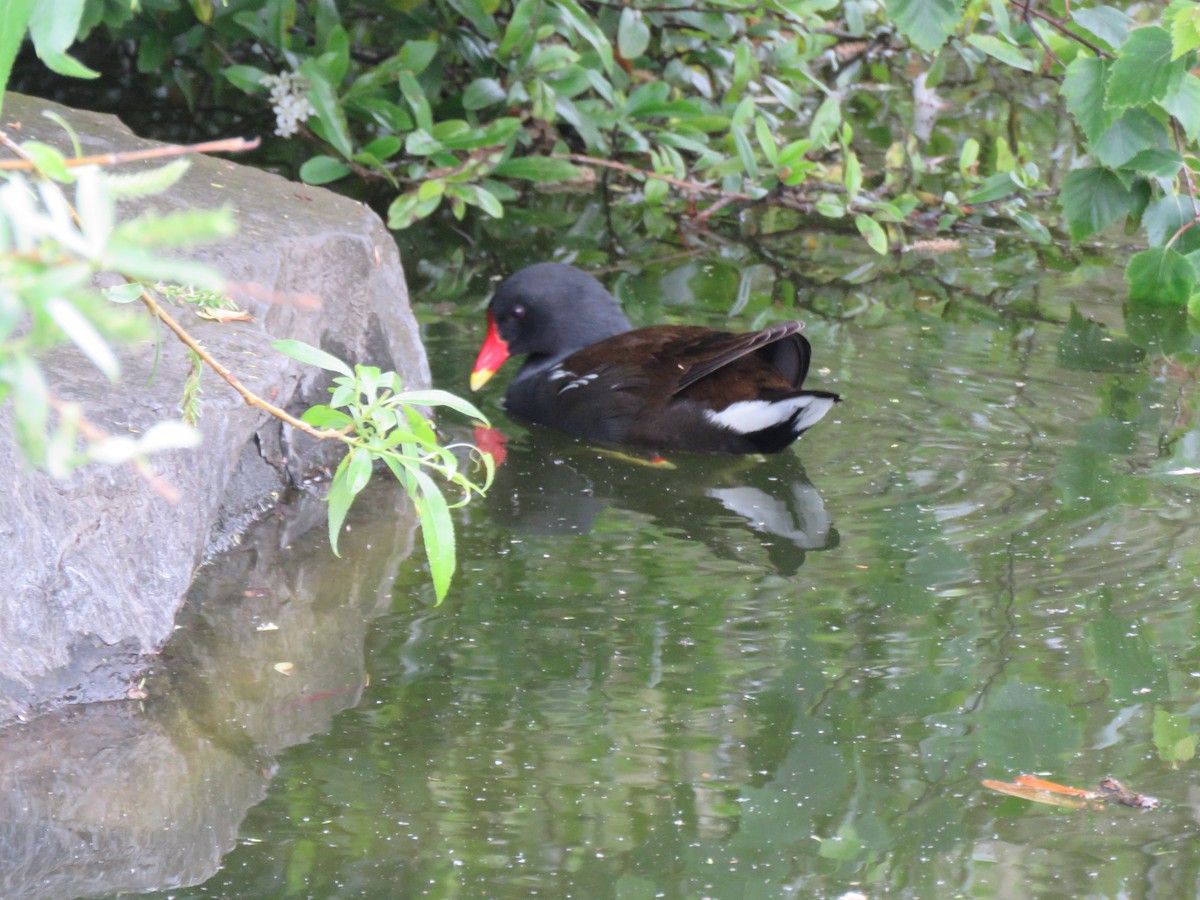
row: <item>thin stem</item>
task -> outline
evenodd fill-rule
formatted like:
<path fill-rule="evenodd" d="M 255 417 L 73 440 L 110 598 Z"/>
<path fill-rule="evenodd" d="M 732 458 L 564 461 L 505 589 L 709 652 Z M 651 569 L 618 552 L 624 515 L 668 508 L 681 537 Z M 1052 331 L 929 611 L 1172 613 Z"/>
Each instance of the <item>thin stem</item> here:
<path fill-rule="evenodd" d="M 1084 46 L 1100 57 L 1114 59 L 1115 55 L 1075 33 L 1066 27 L 1066 23 L 1072 20 L 1060 20 L 1034 8 L 1035 0 L 1011 0 L 1014 6 L 1021 10 L 1023 21 L 1032 28 L 1029 17 L 1034 17 L 1045 22 L 1064 36 Z"/>
<path fill-rule="evenodd" d="M 76 167 L 88 165 L 116 165 L 130 162 L 215 152 L 241 152 L 255 149 L 260 145 L 260 139 L 231 138 L 189 145 L 168 145 L 144 150 L 113 153 L 63 160 L 66 167 Z M 26 158 L 0 161 L 0 171 L 33 171 L 37 166 Z M 24 157 L 19 147 L 4 131 L 0 131 L 0 144 L 15 154 Z"/>
<path fill-rule="evenodd" d="M 206 350 L 189 332 L 176 322 L 148 292 L 143 290 L 141 300 L 151 313 L 166 325 L 182 343 L 195 353 L 239 394 L 249 406 L 261 409 L 290 425 L 317 439 L 338 438 L 345 436 L 343 431 L 330 431 L 317 429 L 265 400 L 244 386 L 237 377 Z"/>

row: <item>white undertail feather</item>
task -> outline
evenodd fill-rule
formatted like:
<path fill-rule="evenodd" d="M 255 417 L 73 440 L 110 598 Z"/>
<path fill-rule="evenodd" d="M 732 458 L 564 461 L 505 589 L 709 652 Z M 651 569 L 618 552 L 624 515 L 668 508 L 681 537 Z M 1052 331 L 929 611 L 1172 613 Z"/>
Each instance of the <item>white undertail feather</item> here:
<path fill-rule="evenodd" d="M 721 411 L 706 410 L 705 415 L 713 423 L 741 434 L 751 434 L 771 428 L 787 421 L 799 411 L 792 428 L 797 435 L 819 422 L 833 406 L 835 401 L 832 397 L 812 396 L 798 396 L 777 401 L 753 400 L 736 402 Z"/>

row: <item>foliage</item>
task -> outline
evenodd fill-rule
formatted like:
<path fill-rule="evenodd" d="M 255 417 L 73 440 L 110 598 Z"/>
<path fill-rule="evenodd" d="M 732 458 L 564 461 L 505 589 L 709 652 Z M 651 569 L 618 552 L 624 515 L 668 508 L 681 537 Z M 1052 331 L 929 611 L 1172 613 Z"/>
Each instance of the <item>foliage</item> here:
<path fill-rule="evenodd" d="M 163 79 L 194 108 L 226 109 L 237 91 L 273 108 L 279 134 L 305 138 L 274 144 L 269 154 L 314 184 L 357 178 L 386 187 L 389 225 L 400 230 L 444 207 L 461 219 L 470 206 L 496 217 L 520 204 L 529 184 L 589 186 L 598 173 L 637 209 L 648 233 L 721 226 L 758 209 L 779 209 L 768 229 L 820 226 L 857 232 L 879 254 L 940 232 L 977 232 L 1008 224 L 1043 245 L 1061 228 L 1076 242 L 1091 238 L 1121 220 L 1142 229 L 1150 249 L 1129 271 L 1131 303 L 1185 307 L 1195 293 L 1197 273 L 1191 162 L 1200 127 L 1200 78 L 1190 72 L 1200 40 L 1195 3 L 1177 0 L 1160 13 L 1148 8 L 990 0 L 775 0 L 612 4 L 590 0 L 429 0 L 403 4 L 359 3 L 340 11 L 327 3 L 290 0 L 232 0 L 225 4 L 146 1 L 135 9 L 86 0 L 82 24 L 136 47 L 139 71 Z M 954 137 L 935 126 L 947 84 L 1003 78 L 1014 89 L 1058 93 L 1078 128 L 1078 138 L 1046 155 L 1003 122 L 983 115 L 976 136 Z M 1059 190 L 1061 218 L 1044 201 Z M 236 128 L 236 115 L 215 118 Z"/>
<path fill-rule="evenodd" d="M 86 461 L 125 462 L 162 449 L 195 446 L 199 433 L 182 423 L 162 422 L 138 439 L 108 436 L 86 421 L 79 406 L 57 400 L 40 365 L 41 355 L 60 344 L 72 343 L 106 379 L 117 381 L 121 368 L 112 342 L 144 333 L 144 323 L 114 308 L 113 303 L 127 303 L 141 294 L 140 280 L 166 278 L 216 284 L 220 278 L 205 266 L 163 255 L 163 249 L 232 234 L 233 222 L 228 210 L 190 211 L 118 221 L 113 196 L 173 183 L 187 166 L 177 162 L 132 178 L 109 175 L 94 166 L 69 170 L 61 154 L 51 146 L 24 144 L 25 151 L 36 158 L 42 172 L 56 172 L 75 188 L 73 205 L 56 182 L 43 176 L 34 181 L 16 172 L 0 188 L 0 401 L 12 402 L 14 434 L 27 459 L 61 478 Z M 117 273 L 136 286 L 132 294 L 125 284 L 101 294 L 92 281 L 99 272 Z"/>
<path fill-rule="evenodd" d="M 376 462 L 382 461 L 401 483 L 417 507 L 437 601 L 445 596 L 455 565 L 455 538 L 450 506 L 426 469 L 463 491 L 459 505 L 466 504 L 473 494 L 483 495 L 490 485 L 495 471 L 492 456 L 466 444 L 442 444 L 421 407 L 447 407 L 472 419 L 487 422 L 482 413 L 468 402 L 442 390 L 403 390 L 399 374 L 357 364 L 353 370 L 335 356 L 298 341 L 276 341 L 272 346 L 291 358 L 338 373 L 331 389 L 331 404 L 313 406 L 304 415 L 303 420 L 318 428 L 336 431 L 349 448 L 336 470 L 328 492 L 330 542 L 335 555 L 338 551 L 338 535 L 353 500 L 368 484 Z M 480 484 L 461 471 L 455 449 L 466 449 L 484 468 L 484 478 Z"/>
<path fill-rule="evenodd" d="M 195 303 L 208 318 L 223 318 L 223 278 L 211 268 L 169 255 L 168 251 L 234 235 L 236 225 L 229 210 L 186 210 L 160 215 L 150 211 L 119 221 L 114 198 L 147 196 L 169 190 L 188 168 L 183 159 L 132 176 L 111 173 L 35 140 L 18 144 L 0 132 L 0 142 L 19 159 L 13 167 L 0 171 L 0 204 L 0 405 L 11 399 L 16 440 L 29 461 L 62 479 L 84 462 L 132 462 L 168 497 L 174 492 L 143 468 L 146 454 L 197 445 L 201 364 L 213 367 L 250 403 L 320 438 L 339 438 L 350 446 L 329 491 L 329 520 L 333 548 L 350 503 L 366 484 L 374 461 L 382 458 L 418 504 L 438 601 L 446 594 L 455 563 L 453 526 L 446 501 L 427 470 L 464 489 L 463 502 L 485 490 L 493 469 L 490 455 L 478 454 L 487 475 L 480 485 L 459 471 L 453 445 L 442 446 L 422 407 L 446 405 L 482 420 L 472 405 L 440 391 L 400 391 L 399 376 L 362 366 L 354 370 L 314 348 L 283 341 L 289 355 L 342 372 L 332 404 L 349 410 L 348 414 L 321 405 L 309 411 L 309 420 L 338 423 L 331 431 L 295 419 L 248 390 L 160 307 L 154 294 Z M 86 419 L 79 405 L 57 400 L 40 363 L 46 351 L 71 342 L 112 382 L 120 378 L 120 364 L 112 342 L 140 333 L 147 321 L 126 315 L 118 306 L 138 301 L 172 330 L 190 351 L 191 368 L 180 403 L 184 421 L 158 423 L 140 437 L 110 436 Z M 0 26 L 0 99 L 26 28 L 43 63 L 59 73 L 86 78 L 95 74 L 66 54 L 86 12 L 82 1 L 69 6 L 29 0 L 8 12 Z M 118 276 L 120 283 L 101 292 L 93 285 L 97 275 Z M 64 195 L 61 184 L 75 184 L 74 205 Z M 80 144 L 63 121 L 76 152 Z"/>

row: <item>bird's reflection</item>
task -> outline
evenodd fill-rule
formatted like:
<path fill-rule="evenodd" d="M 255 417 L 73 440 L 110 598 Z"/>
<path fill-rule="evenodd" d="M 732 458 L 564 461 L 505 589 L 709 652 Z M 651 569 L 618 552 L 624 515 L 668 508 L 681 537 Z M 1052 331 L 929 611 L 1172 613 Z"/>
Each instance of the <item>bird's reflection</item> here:
<path fill-rule="evenodd" d="M 476 443 L 493 451 L 500 465 L 486 504 L 493 523 L 523 534 L 586 534 L 605 509 L 624 509 L 646 515 L 673 535 L 707 544 L 720 558 L 745 559 L 748 539 L 763 547 L 778 574 L 793 575 L 803 563 L 807 552 L 836 547 L 839 538 L 819 493 L 809 480 L 796 453 L 786 452 L 765 458 L 694 455 L 674 455 L 666 466 L 652 464 L 648 459 L 614 453 L 567 439 L 545 429 L 506 438 L 493 431 L 476 434 Z"/>

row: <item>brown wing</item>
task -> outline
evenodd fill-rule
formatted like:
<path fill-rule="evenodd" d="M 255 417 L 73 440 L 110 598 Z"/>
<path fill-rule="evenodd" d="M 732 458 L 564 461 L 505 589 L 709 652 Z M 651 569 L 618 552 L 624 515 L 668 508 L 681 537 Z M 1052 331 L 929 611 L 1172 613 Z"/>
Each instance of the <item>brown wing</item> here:
<path fill-rule="evenodd" d="M 807 340 L 800 335 L 803 323 L 794 320 L 775 324 L 759 331 L 748 333 L 732 333 L 704 331 L 696 338 L 686 341 L 687 346 L 663 348 L 685 366 L 675 393 L 679 392 L 739 359 L 757 353 L 779 371 L 780 376 L 794 387 L 801 385 L 807 373 L 811 352 Z"/>
<path fill-rule="evenodd" d="M 677 395 L 718 371 L 731 368 L 727 375 L 744 378 L 756 372 L 761 387 L 764 378 L 775 388 L 800 387 L 807 373 L 811 352 L 808 342 L 800 333 L 802 322 L 788 320 L 751 333 L 721 332 L 698 326 L 653 326 L 617 335 L 579 351 L 563 362 L 564 367 L 579 373 L 606 369 L 613 381 L 608 386 L 615 390 L 635 389 L 651 383 L 664 398 Z"/>

